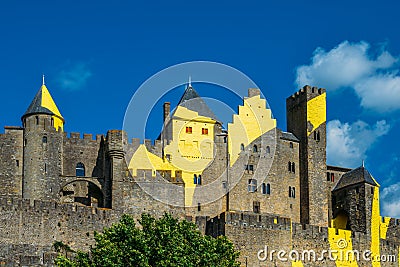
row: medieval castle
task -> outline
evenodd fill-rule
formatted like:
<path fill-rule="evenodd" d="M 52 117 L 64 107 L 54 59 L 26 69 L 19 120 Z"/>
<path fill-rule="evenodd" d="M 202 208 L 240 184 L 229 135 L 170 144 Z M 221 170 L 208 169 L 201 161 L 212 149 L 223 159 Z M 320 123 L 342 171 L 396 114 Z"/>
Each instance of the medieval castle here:
<path fill-rule="evenodd" d="M 67 134 L 64 130 L 64 119 L 44 83 L 22 117 L 22 127 L 5 127 L 5 133 L 0 135 L 0 266 L 52 266 L 57 255 L 51 245 L 60 240 L 75 249 L 87 250 L 93 243 L 93 231 L 99 231 L 117 221 L 124 212 L 138 217 L 144 212 L 159 216 L 166 212 L 183 219 L 195 222 L 203 233 L 214 236 L 226 235 L 241 252 L 240 259 L 243 266 L 399 266 L 400 220 L 380 216 L 379 197 L 379 184 L 363 165 L 353 170 L 326 164 L 326 90 L 321 88 L 306 86 L 286 99 L 287 121 L 287 132 L 278 129 L 265 100 L 258 89 L 250 89 L 232 120 L 225 128 L 189 83 L 177 107 L 171 111 L 170 103 L 164 103 L 164 126 L 157 141 L 129 139 L 123 130 L 109 130 L 106 136 L 74 133 Z M 294 258 L 295 251 L 301 255 L 311 250 L 317 255 L 314 259 Z M 266 247 L 271 251 L 285 251 L 287 257 L 267 252 Z"/>

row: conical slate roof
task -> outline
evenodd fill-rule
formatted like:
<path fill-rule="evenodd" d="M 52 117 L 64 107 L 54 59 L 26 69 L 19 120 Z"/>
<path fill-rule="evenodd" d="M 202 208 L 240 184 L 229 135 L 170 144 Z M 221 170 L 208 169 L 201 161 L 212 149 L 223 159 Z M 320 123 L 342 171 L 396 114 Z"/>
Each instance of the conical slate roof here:
<path fill-rule="evenodd" d="M 181 98 L 177 106 L 181 106 L 193 111 L 197 112 L 200 116 L 208 117 L 218 122 L 220 122 L 218 119 L 205 102 L 199 95 L 193 87 L 189 84 Z"/>
<path fill-rule="evenodd" d="M 46 114 L 53 115 L 58 117 L 64 121 L 64 120 L 53 99 L 50 94 L 50 93 L 44 83 L 42 85 L 39 90 L 36 94 L 33 100 L 26 111 L 22 117 L 23 118 L 30 115 L 39 114 Z"/>
<path fill-rule="evenodd" d="M 338 182 L 334 188 L 333 191 L 335 191 L 351 185 L 359 184 L 360 183 L 366 183 L 375 186 L 379 186 L 379 185 L 372 176 L 367 169 L 363 166 L 360 167 L 352 170 L 344 174 L 343 175 Z"/>

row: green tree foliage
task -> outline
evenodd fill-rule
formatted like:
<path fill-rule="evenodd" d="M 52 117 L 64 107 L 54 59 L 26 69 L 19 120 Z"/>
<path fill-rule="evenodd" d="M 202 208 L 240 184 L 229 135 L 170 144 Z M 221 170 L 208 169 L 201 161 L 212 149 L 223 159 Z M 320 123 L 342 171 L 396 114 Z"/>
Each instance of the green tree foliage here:
<path fill-rule="evenodd" d="M 96 244 L 89 253 L 77 252 L 73 259 L 69 259 L 60 253 L 56 260 L 57 266 L 73 267 L 78 266 L 141 266 L 148 267 L 175 266 L 194 267 L 209 266 L 228 267 L 241 265 L 237 261 L 239 254 L 234 248 L 232 243 L 225 237 L 214 238 L 209 236 L 203 236 L 196 228 L 195 224 L 182 220 L 175 219 L 171 215 L 165 214 L 161 219 L 156 219 L 147 214 L 143 214 L 139 222 L 141 227 L 136 227 L 134 220 L 130 215 L 123 215 L 119 223 L 113 225 L 109 228 L 104 229 L 103 233 L 95 233 L 95 240 Z"/>

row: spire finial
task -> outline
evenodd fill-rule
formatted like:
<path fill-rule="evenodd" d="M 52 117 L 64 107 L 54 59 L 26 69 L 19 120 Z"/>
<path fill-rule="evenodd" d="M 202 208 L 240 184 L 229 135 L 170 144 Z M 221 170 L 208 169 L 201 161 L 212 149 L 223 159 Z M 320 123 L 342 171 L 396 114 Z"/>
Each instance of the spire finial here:
<path fill-rule="evenodd" d="M 45 85 L 45 75 L 43 73 L 42 78 L 42 85 Z"/>
<path fill-rule="evenodd" d="M 192 87 L 191 82 L 191 76 L 189 74 L 189 82 L 188 86 L 191 87 Z"/>

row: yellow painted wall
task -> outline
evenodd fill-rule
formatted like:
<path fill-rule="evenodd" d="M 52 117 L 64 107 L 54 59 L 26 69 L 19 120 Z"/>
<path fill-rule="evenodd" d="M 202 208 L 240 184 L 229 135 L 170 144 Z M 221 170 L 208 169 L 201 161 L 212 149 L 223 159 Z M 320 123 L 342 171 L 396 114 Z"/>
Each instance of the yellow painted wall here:
<path fill-rule="evenodd" d="M 371 218 L 371 249 L 370 247 L 371 252 L 372 266 L 375 267 L 380 266 L 380 262 L 375 259 L 380 255 L 380 230 L 381 218 L 380 213 L 379 192 L 379 187 L 375 187 L 373 197 L 372 207 Z"/>
<path fill-rule="evenodd" d="M 324 93 L 307 102 L 307 121 L 313 125 L 313 130 L 311 131 L 308 130 L 308 135 L 309 135 L 317 128 L 326 121 L 326 93 Z"/>
<path fill-rule="evenodd" d="M 389 217 L 381 217 L 380 222 L 380 238 L 382 239 L 386 239 L 386 236 L 388 228 L 390 221 L 391 218 Z"/>
<path fill-rule="evenodd" d="M 213 159 L 214 151 L 214 126 L 216 121 L 207 117 L 201 116 L 196 112 L 181 106 L 178 106 L 173 115 L 172 122 L 172 139 L 169 145 L 165 146 L 164 153 L 171 155 L 171 162 L 175 167 L 180 169 L 183 171 L 193 173 L 201 173 Z M 186 127 L 192 127 L 192 133 L 186 133 Z M 202 128 L 208 129 L 208 135 L 202 134 Z M 193 184 L 193 180 L 191 176 L 190 182 L 188 179 L 185 183 Z"/>
<path fill-rule="evenodd" d="M 303 261 L 292 261 L 292 267 L 303 267 L 304 266 L 302 262 Z"/>
<path fill-rule="evenodd" d="M 276 128 L 276 120 L 272 118 L 272 114 L 270 109 L 266 108 L 266 99 L 261 99 L 259 95 L 248 98 L 244 98 L 244 102 L 243 105 L 239 106 L 238 114 L 233 115 L 233 122 L 228 124 L 228 142 L 231 166 L 236 162 L 241 152 L 241 143 L 246 147 L 257 138 L 263 134 L 275 128 Z"/>
<path fill-rule="evenodd" d="M 347 230 L 337 229 L 329 227 L 328 230 L 328 238 L 330 245 L 331 251 L 337 251 L 337 253 L 332 253 L 332 256 L 338 258 L 335 262 L 337 267 L 358 266 L 356 259 L 352 260 L 352 258 L 347 256 L 349 252 L 353 251 L 351 233 L 351 231 Z"/>
<path fill-rule="evenodd" d="M 135 176 L 138 169 L 151 169 L 154 177 L 156 174 L 156 170 L 167 170 L 171 171 L 171 176 L 175 178 L 175 171 L 181 170 L 182 174 L 182 179 L 185 184 L 185 205 L 191 206 L 195 187 L 193 175 L 201 175 L 204 170 L 212 161 L 214 157 L 214 128 L 216 121 L 207 117 L 201 116 L 196 112 L 181 106 L 178 106 L 174 113 L 171 121 L 172 125 L 172 139 L 169 144 L 164 147 L 164 155 L 170 154 L 170 163 L 166 157 L 163 159 L 149 152 L 144 145 L 140 145 L 130 161 L 129 168 Z M 186 133 L 186 127 L 192 127 L 192 133 Z M 202 128 L 208 129 L 208 134 L 202 134 Z"/>

